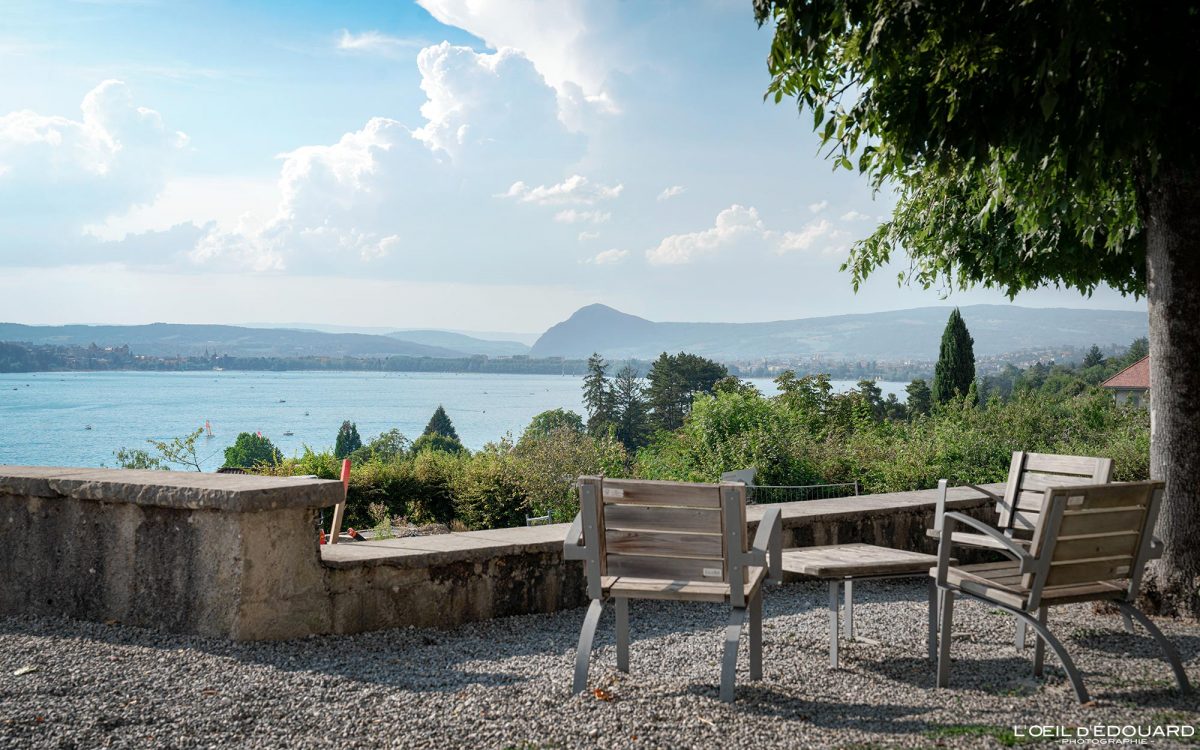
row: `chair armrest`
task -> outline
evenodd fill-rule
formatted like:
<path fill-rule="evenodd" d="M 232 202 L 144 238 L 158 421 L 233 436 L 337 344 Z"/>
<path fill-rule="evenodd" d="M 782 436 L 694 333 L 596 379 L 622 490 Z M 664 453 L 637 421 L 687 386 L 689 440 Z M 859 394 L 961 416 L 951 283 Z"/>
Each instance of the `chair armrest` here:
<path fill-rule="evenodd" d="M 933 531 L 940 533 L 943 525 L 943 517 L 946 511 L 946 506 L 948 487 L 948 479 L 941 479 L 938 483 L 938 494 L 935 511 Z"/>
<path fill-rule="evenodd" d="M 780 508 L 771 508 L 766 510 L 758 525 L 755 537 L 747 557 L 750 564 L 766 567 L 768 571 L 768 580 L 779 582 L 782 580 L 781 513 Z"/>
<path fill-rule="evenodd" d="M 581 514 L 577 514 L 574 519 L 564 542 L 564 558 L 568 560 L 585 560 L 587 556 L 582 533 Z"/>
<path fill-rule="evenodd" d="M 1012 555 L 1020 564 L 1019 572 L 1024 573 L 1031 572 L 1035 559 L 1029 552 L 1021 547 L 1012 539 L 986 523 L 957 512 L 947 512 L 943 518 L 950 523 L 944 524 L 941 535 L 939 553 L 943 546 L 948 550 L 953 544 L 952 536 L 954 526 L 960 523 L 971 527 L 982 534 L 991 538 L 1001 545 L 1002 551 Z"/>

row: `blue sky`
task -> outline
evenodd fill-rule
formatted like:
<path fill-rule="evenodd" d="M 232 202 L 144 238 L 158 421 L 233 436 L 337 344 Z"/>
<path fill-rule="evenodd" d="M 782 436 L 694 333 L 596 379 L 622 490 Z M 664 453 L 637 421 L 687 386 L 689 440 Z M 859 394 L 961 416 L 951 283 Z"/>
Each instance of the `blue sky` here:
<path fill-rule="evenodd" d="M 767 320 L 926 305 L 1005 301 L 993 291 L 953 292 L 897 287 L 898 267 L 880 272 L 856 296 L 839 268 L 852 241 L 866 234 L 891 206 L 858 176 L 833 170 L 820 158 L 809 115 L 763 101 L 770 31 L 755 27 L 748 1 L 634 2 L 434 0 L 412 2 L 157 2 L 150 0 L 8 3 L 0 13 L 0 319 L 29 323 L 280 322 L 530 331 L 543 329 L 586 303 L 601 302 L 656 320 Z M 1144 309 L 1144 304 L 1103 289 L 1091 298 L 1049 288 L 1018 297 L 1019 305 Z"/>

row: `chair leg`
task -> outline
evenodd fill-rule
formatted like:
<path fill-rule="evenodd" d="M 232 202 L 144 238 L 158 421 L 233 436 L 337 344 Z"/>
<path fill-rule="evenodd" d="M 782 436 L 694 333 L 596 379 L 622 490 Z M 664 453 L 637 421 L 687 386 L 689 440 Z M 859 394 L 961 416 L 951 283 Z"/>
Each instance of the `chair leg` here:
<path fill-rule="evenodd" d="M 851 641 L 855 639 L 854 615 L 853 592 L 853 588 L 854 584 L 853 580 L 845 580 L 844 585 L 845 613 L 845 626 L 846 638 Z"/>
<path fill-rule="evenodd" d="M 839 581 L 835 579 L 829 582 L 829 610 L 830 664 L 831 668 L 838 668 L 839 626 Z"/>
<path fill-rule="evenodd" d="M 940 688 L 948 686 L 948 681 L 950 665 L 950 652 L 953 611 L 954 592 L 948 589 L 941 589 L 939 593 L 940 605 L 940 631 L 938 637 L 939 652 L 938 659 L 936 685 Z"/>
<path fill-rule="evenodd" d="M 726 630 L 720 690 L 720 697 L 722 701 L 732 703 L 734 699 L 738 647 L 741 631 L 746 618 L 747 610 L 743 608 L 733 608 L 731 612 Z"/>
<path fill-rule="evenodd" d="M 1055 653 L 1067 673 L 1080 703 L 1086 703 L 1090 700 L 1081 676 L 1063 645 L 1053 635 L 1043 622 L 1039 622 L 1041 614 L 1037 620 L 1028 613 L 1014 610 L 1010 610 L 1033 628 L 1039 638 L 1044 641 Z"/>
<path fill-rule="evenodd" d="M 593 599 L 590 605 L 583 624 L 577 648 L 573 693 L 577 694 L 586 691 L 590 657 L 594 636 L 603 607 L 603 600 Z"/>
<path fill-rule="evenodd" d="M 1026 646 L 1026 627 L 1025 622 L 1018 618 L 1016 622 L 1014 641 L 1015 648 L 1019 651 L 1023 650 Z"/>
<path fill-rule="evenodd" d="M 625 597 L 615 597 L 616 621 L 617 656 L 617 669 L 623 672 L 629 672 L 629 652 L 630 642 L 629 619 L 629 600 Z"/>
<path fill-rule="evenodd" d="M 762 592 L 760 588 L 751 599 L 749 604 L 750 638 L 750 679 L 754 681 L 761 680 L 762 676 L 762 617 L 763 611 Z"/>
<path fill-rule="evenodd" d="M 1191 692 L 1191 687 L 1177 651 L 1173 645 L 1149 618 L 1134 606 L 1125 602 L 1118 602 L 1118 606 L 1127 618 L 1131 617 L 1136 619 L 1152 636 L 1159 646 L 1166 661 L 1170 664 L 1181 692 L 1187 694 Z"/>
<path fill-rule="evenodd" d="M 1041 677 L 1043 673 L 1045 646 L 1045 641 L 1040 637 L 1035 637 L 1035 649 L 1033 665 L 1033 673 L 1035 677 Z M 1045 627 L 1047 620 L 1047 608 L 1044 606 L 1039 608 L 1038 613 L 1038 621 Z M 1021 629 L 1024 630 L 1024 623 L 1018 620 L 1021 624 Z"/>
<path fill-rule="evenodd" d="M 928 657 L 931 663 L 936 661 L 938 638 L 937 632 L 938 622 L 938 591 L 935 579 L 931 575 L 928 579 L 928 633 L 927 637 Z"/>

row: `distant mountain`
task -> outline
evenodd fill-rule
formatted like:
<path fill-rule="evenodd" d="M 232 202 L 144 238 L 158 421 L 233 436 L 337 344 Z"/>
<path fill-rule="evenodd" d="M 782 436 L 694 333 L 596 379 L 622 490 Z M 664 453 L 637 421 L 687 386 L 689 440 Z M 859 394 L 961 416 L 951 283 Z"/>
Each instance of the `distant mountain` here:
<path fill-rule="evenodd" d="M 529 351 L 533 357 L 560 356 L 582 359 L 597 351 L 609 359 L 652 358 L 663 352 L 686 351 L 726 361 L 771 358 L 811 357 L 902 360 L 907 359 L 935 360 L 950 306 L 757 323 L 694 323 L 654 322 L 595 303 L 576 311 L 569 319 L 548 329 Z M 1027 308 L 1014 305 L 973 305 L 959 308 L 975 341 L 976 355 L 989 355 L 1050 346 L 1086 346 L 1092 344 L 1125 344 L 1148 333 L 1147 315 L 1143 312 L 1054 308 Z"/>
<path fill-rule="evenodd" d="M 459 333 L 442 330 L 401 330 L 386 334 L 391 337 L 425 345 L 442 347 L 474 355 L 485 355 L 491 357 L 499 357 L 529 354 L 530 346 L 517 341 L 495 340 L 487 340 Z"/>
<path fill-rule="evenodd" d="M 127 344 L 135 354 L 156 356 L 199 355 L 205 352 L 244 357 L 294 357 L 303 356 L 384 357 L 394 355 L 443 358 L 464 356 L 464 352 L 444 347 L 403 340 L 387 336 L 347 333 L 328 333 L 304 330 L 252 328 L 222 325 L 156 324 L 132 326 L 32 326 L 0 322 L 0 341 L 17 341 L 37 344 L 118 346 Z"/>

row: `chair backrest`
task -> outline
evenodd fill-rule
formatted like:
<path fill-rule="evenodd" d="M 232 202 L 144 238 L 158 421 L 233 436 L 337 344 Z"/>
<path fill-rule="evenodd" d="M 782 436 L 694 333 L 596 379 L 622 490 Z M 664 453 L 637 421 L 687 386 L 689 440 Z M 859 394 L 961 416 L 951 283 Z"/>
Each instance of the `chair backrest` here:
<path fill-rule="evenodd" d="M 998 503 L 999 526 L 1002 530 L 1028 533 L 1036 527 L 1041 513 L 1046 489 L 1053 487 L 1066 487 L 1107 483 L 1111 481 L 1113 466 L 1112 459 L 1106 458 L 1035 453 L 1018 451 L 1013 454 L 1004 498 Z"/>
<path fill-rule="evenodd" d="M 1044 587 L 1079 586 L 1107 582 L 1124 588 L 1126 601 L 1136 598 L 1145 563 L 1151 558 L 1153 534 L 1164 488 L 1164 482 L 1151 481 L 1052 488 L 1043 492 L 1043 509 L 1035 529 L 1030 551 L 1036 562 L 1033 571 L 1025 574 L 1022 583 L 1030 592 L 1030 606 L 1035 607 Z"/>
<path fill-rule="evenodd" d="M 739 482 L 708 484 L 619 479 L 586 476 L 579 479 L 581 521 L 587 554 L 589 585 L 592 577 L 615 576 L 680 581 L 728 582 L 734 603 L 741 601 L 748 572 L 740 554 L 730 554 L 731 549 L 744 554 L 749 549 L 746 528 L 746 485 Z"/>

